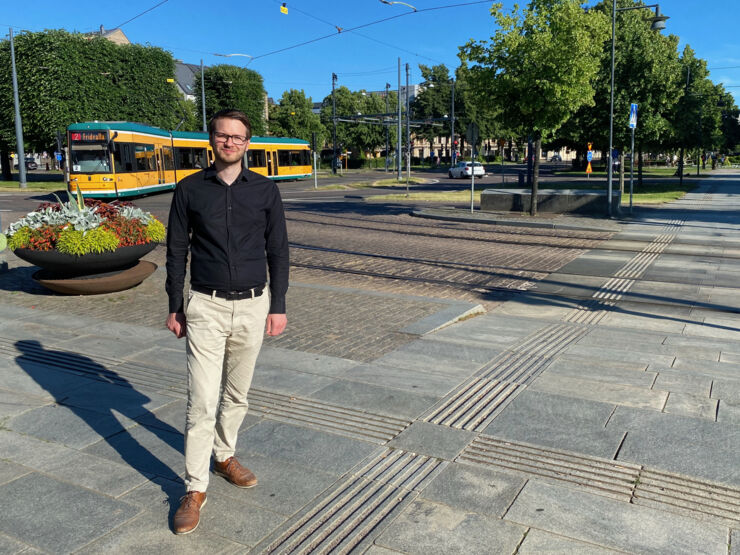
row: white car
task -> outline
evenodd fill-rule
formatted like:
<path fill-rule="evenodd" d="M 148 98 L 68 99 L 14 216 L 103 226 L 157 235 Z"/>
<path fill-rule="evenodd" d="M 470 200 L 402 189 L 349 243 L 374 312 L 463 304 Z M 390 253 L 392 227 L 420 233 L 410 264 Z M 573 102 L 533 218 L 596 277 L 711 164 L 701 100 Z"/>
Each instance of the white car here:
<path fill-rule="evenodd" d="M 483 165 L 477 162 L 473 163 L 468 161 L 460 161 L 453 167 L 449 169 L 448 174 L 450 178 L 471 178 L 471 171 L 474 171 L 475 177 L 482 177 L 486 174 Z"/>

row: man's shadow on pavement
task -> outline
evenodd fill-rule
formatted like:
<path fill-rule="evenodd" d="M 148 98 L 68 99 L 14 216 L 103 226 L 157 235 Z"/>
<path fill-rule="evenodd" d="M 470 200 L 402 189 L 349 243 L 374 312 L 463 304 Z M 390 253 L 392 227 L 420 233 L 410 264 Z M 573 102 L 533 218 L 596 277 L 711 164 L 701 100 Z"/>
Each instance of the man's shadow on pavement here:
<path fill-rule="evenodd" d="M 152 399 L 138 391 L 124 378 L 88 357 L 71 352 L 47 350 L 36 340 L 19 340 L 14 345 L 22 354 L 16 357 L 16 361 L 22 369 L 52 396 L 57 404 L 68 409 L 85 423 L 112 447 L 126 464 L 161 487 L 167 498 L 164 502 L 169 503 L 171 520 L 184 487 L 182 480 L 172 468 L 146 447 L 131 432 L 142 428 L 151 434 L 180 453 L 184 454 L 184 438 L 181 432 L 159 418 L 145 407 Z M 91 386 L 71 389 L 60 376 L 66 375 L 65 368 L 75 369 L 75 374 L 89 381 Z M 64 366 L 58 370 L 49 368 L 49 360 L 60 360 Z M 129 418 L 132 422 L 119 423 L 117 414 Z"/>

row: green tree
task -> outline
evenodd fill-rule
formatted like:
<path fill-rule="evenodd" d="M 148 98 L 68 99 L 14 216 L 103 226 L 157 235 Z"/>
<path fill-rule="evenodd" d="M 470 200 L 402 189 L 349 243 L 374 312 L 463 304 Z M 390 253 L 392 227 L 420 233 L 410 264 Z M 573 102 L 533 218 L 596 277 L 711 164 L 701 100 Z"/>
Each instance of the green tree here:
<path fill-rule="evenodd" d="M 136 121 L 168 129 L 173 128 L 180 120 L 178 105 L 180 98 L 175 85 L 167 80 L 174 77 L 174 60 L 169 53 L 159 48 L 139 45 L 117 45 L 106 39 L 58 30 L 22 33 L 14 38 L 21 113 L 24 130 L 24 139 L 31 150 L 55 150 L 57 132 L 63 133 L 68 125 L 76 122 L 96 120 L 123 120 Z M 0 150 L 7 155 L 8 149 L 15 149 L 14 112 L 11 78 L 10 46 L 8 40 L 0 41 Z"/>
<path fill-rule="evenodd" d="M 504 13 L 501 4 L 495 4 L 490 10 L 499 28 L 489 41 L 471 41 L 461 48 L 460 55 L 463 63 L 469 63 L 470 86 L 478 106 L 485 105 L 486 101 L 505 108 L 497 115 L 503 126 L 509 129 L 522 128 L 533 137 L 535 144 L 535 168 L 532 189 L 531 213 L 535 216 L 537 209 L 539 155 L 543 137 L 552 136 L 581 106 L 593 104 L 594 90 L 592 84 L 598 68 L 591 61 L 600 50 L 607 36 L 607 21 L 603 14 L 594 11 L 584 12 L 577 0 L 533 0 L 525 9 L 515 6 L 509 14 Z"/>
<path fill-rule="evenodd" d="M 326 130 L 320 120 L 319 115 L 312 112 L 313 104 L 311 97 L 306 97 L 304 91 L 292 89 L 284 92 L 278 104 L 270 107 L 269 130 L 272 135 L 299 138 L 304 140 L 311 141 L 313 132 L 317 134 L 317 148 L 320 149 L 323 145 L 326 138 Z"/>
<path fill-rule="evenodd" d="M 223 64 L 204 68 L 204 79 L 206 114 L 208 120 L 219 110 L 231 108 L 240 110 L 246 114 L 250 120 L 253 135 L 264 135 L 267 130 L 265 119 L 266 94 L 261 75 L 255 71 L 228 64 Z M 199 112 L 203 107 L 199 96 L 196 102 Z M 200 80 L 200 71 L 195 76 L 196 81 Z"/>

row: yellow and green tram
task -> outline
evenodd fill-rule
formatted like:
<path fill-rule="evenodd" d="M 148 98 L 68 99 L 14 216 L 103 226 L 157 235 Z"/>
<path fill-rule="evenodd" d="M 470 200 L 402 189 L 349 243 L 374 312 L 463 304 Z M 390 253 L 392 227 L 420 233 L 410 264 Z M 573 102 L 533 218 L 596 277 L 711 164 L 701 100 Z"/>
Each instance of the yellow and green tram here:
<path fill-rule="evenodd" d="M 131 122 L 84 122 L 70 125 L 68 129 L 69 154 L 68 159 L 69 177 L 68 190 L 74 193 L 79 188 L 84 196 L 98 198 L 118 198 L 142 195 L 174 189 L 178 181 L 211 164 L 214 160 L 207 133 L 170 131 Z M 312 176 L 309 142 L 298 139 L 256 136 L 251 139 L 245 162 L 252 170 L 274 180 L 300 179 Z"/>

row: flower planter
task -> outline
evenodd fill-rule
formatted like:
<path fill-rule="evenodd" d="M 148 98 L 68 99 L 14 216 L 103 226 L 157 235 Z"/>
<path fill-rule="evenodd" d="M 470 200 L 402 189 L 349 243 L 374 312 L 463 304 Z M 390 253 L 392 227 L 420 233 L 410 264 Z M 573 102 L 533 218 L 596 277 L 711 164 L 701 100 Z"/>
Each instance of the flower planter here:
<path fill-rule="evenodd" d="M 40 270 L 33 275 L 34 280 L 48 289 L 59 293 L 71 295 L 89 295 L 110 293 L 128 289 L 139 284 L 157 269 L 157 265 L 147 261 L 139 261 L 139 262 L 122 270 L 74 277 L 61 278 L 47 270 Z"/>
<path fill-rule="evenodd" d="M 17 248 L 12 252 L 25 261 L 38 266 L 59 278 L 80 276 L 120 270 L 133 266 L 139 259 L 156 248 L 157 243 L 147 243 L 149 244 L 120 247 L 113 252 L 93 253 L 77 256 L 58 252 L 54 250 L 46 251 L 39 251 L 22 248 Z"/>

